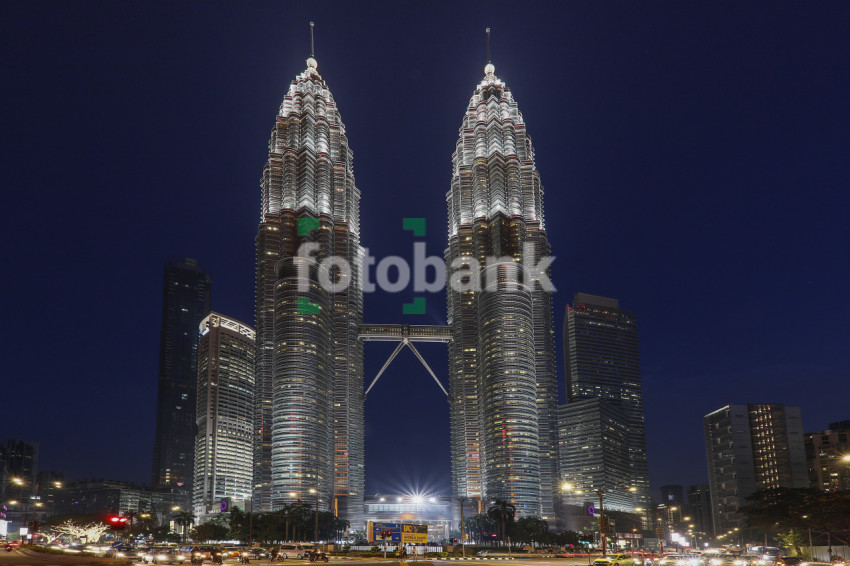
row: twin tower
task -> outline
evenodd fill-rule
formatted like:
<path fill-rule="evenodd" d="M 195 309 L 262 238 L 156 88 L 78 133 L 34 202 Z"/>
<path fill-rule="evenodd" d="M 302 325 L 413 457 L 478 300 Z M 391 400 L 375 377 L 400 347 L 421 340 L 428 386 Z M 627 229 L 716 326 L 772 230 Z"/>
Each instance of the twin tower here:
<path fill-rule="evenodd" d="M 319 509 L 334 511 L 356 529 L 362 528 L 364 489 L 363 291 L 360 278 L 364 251 L 360 241 L 359 218 L 360 193 L 353 174 L 353 154 L 335 101 L 311 56 L 306 69 L 294 79 L 281 105 L 271 135 L 262 181 L 262 211 L 256 242 L 256 389 L 253 505 L 257 511 L 272 511 L 297 500 L 318 501 Z M 551 291 L 528 277 L 528 265 L 544 265 L 550 251 L 543 220 L 542 190 L 526 125 L 509 88 L 496 76 L 494 66 L 488 63 L 465 112 L 454 156 L 448 203 L 447 287 L 452 469 L 453 497 L 480 501 L 506 500 L 516 507 L 517 515 L 553 518 L 557 481 L 556 394 Z M 475 284 L 476 274 L 488 284 Z"/>

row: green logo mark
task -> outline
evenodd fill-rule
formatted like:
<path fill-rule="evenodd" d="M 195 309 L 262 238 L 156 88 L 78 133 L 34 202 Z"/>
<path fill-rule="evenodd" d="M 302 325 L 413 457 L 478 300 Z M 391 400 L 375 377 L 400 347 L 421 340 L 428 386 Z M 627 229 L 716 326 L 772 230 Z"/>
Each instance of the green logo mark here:
<path fill-rule="evenodd" d="M 415 297 L 412 303 L 407 303 L 403 304 L 403 314 L 407 315 L 410 314 L 425 314 L 426 310 L 426 299 L 422 297 Z"/>
<path fill-rule="evenodd" d="M 403 229 L 413 231 L 413 235 L 417 237 L 424 236 L 426 235 L 426 218 L 412 218 L 404 217 L 403 220 Z"/>
<path fill-rule="evenodd" d="M 298 236 L 308 236 L 312 230 L 316 230 L 319 229 L 319 220 L 316 218 L 299 218 L 297 222 L 297 232 Z"/>
<path fill-rule="evenodd" d="M 299 297 L 297 306 L 298 314 L 320 314 L 320 306 L 317 304 L 311 303 L 308 298 L 304 297 Z"/>

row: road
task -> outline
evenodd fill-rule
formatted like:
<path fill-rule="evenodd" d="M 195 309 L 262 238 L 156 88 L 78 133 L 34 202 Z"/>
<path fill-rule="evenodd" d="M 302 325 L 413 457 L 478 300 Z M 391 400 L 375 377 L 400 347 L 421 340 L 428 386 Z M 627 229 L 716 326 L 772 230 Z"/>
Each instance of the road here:
<path fill-rule="evenodd" d="M 22 550 L 16 549 L 8 552 L 0 547 L 0 566 L 82 566 L 86 565 L 107 566 L 126 566 L 126 561 L 117 561 L 114 559 L 84 557 L 69 555 L 35 553 L 28 550 Z"/>
<path fill-rule="evenodd" d="M 565 559 L 524 557 L 513 560 L 478 559 L 474 560 L 430 560 L 400 561 L 396 559 L 357 558 L 331 559 L 331 563 L 335 562 L 357 566 L 512 566 L 587 566 L 587 558 L 563 558 Z M 128 562 L 106 558 L 91 558 L 67 555 L 33 553 L 27 550 L 14 550 L 10 553 L 0 549 L 0 566 L 127 566 Z M 289 564 L 293 566 L 306 566 L 308 561 L 288 560 L 274 564 Z M 273 566 L 270 562 L 262 560 L 251 560 L 251 566 Z M 237 561 L 225 560 L 224 566 L 237 566 Z"/>

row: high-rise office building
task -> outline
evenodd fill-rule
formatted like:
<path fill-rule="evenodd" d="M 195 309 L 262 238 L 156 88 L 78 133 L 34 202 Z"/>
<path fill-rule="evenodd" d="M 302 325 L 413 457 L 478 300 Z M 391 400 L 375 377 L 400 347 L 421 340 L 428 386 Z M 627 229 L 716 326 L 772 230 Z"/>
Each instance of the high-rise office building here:
<path fill-rule="evenodd" d="M 567 394 L 567 405 L 590 399 L 603 399 L 612 410 L 619 411 L 628 426 L 627 455 L 629 466 L 628 479 L 615 479 L 616 473 L 602 474 L 604 484 L 582 485 L 586 488 L 603 489 L 607 498 L 616 498 L 622 502 L 622 511 L 650 508 L 649 483 L 636 315 L 632 312 L 620 309 L 618 300 L 580 293 L 574 296 L 573 306 L 567 307 L 564 323 L 564 348 Z M 564 478 L 574 476 L 588 464 L 579 459 L 563 462 L 561 474 Z M 589 422 L 603 423 L 602 415 Z M 603 436 L 606 442 L 613 441 Z"/>
<path fill-rule="evenodd" d="M 459 498 L 511 501 L 519 516 L 553 517 L 557 458 L 555 418 L 557 408 L 551 303 L 550 293 L 526 278 L 523 267 L 534 266 L 550 251 L 543 220 L 543 191 L 534 162 L 534 151 L 521 113 L 507 85 L 496 76 L 494 66 L 489 63 L 467 106 L 453 158 L 451 188 L 447 195 L 449 224 L 446 258 L 449 267 L 448 318 L 453 340 L 449 348 L 453 496 Z M 455 269 L 472 270 L 483 275 L 481 292 L 474 284 L 453 286 L 452 277 Z"/>
<path fill-rule="evenodd" d="M 8 498 L 15 499 L 20 499 L 34 495 L 38 471 L 39 447 L 38 442 L 29 442 L 16 439 L 7 439 L 4 445 L 0 445 L 0 463 L 2 463 L 2 478 L 3 482 L 0 486 L 0 496 L 4 500 Z"/>
<path fill-rule="evenodd" d="M 214 312 L 201 321 L 198 368 L 197 413 L 197 430 L 194 465 L 193 512 L 199 518 L 220 512 L 222 500 L 226 500 L 243 508 L 252 497 L 253 468 L 254 388 L 255 330 L 243 323 Z"/>
<path fill-rule="evenodd" d="M 713 531 L 711 511 L 710 488 L 708 484 L 690 485 L 687 490 L 687 500 L 686 515 L 692 518 L 697 534 L 704 536 L 710 536 Z"/>
<path fill-rule="evenodd" d="M 17 532 L 18 528 L 25 527 L 32 518 L 34 510 L 32 506 L 36 501 L 34 497 L 44 495 L 38 488 L 37 478 L 38 472 L 39 446 L 38 442 L 28 442 L 17 439 L 7 439 L 4 445 L 0 443 L 0 471 L 2 471 L 2 485 L 0 485 L 0 500 L 7 508 L 4 512 L 3 520 L 8 521 L 7 530 Z"/>
<path fill-rule="evenodd" d="M 320 509 L 334 509 L 355 528 L 362 523 L 364 478 L 363 376 L 362 345 L 357 337 L 362 318 L 362 289 L 358 270 L 364 253 L 359 240 L 359 191 L 354 182 L 353 157 L 337 105 L 324 79 L 319 75 L 315 58 L 309 57 L 306 69 L 294 79 L 279 109 L 269 143 L 269 152 L 261 183 L 262 209 L 257 237 L 256 308 L 257 348 L 256 368 L 254 509 L 264 512 L 299 499 L 312 499 L 317 491 Z M 351 278 L 344 289 L 337 269 L 325 270 L 332 256 L 345 259 L 352 268 Z"/>
<path fill-rule="evenodd" d="M 806 433 L 804 439 L 809 479 L 811 487 L 827 491 L 850 490 L 850 445 L 850 419 L 830 424 L 828 429 L 820 432 Z"/>
<path fill-rule="evenodd" d="M 684 487 L 681 485 L 666 485 L 660 487 L 661 495 L 661 503 L 668 506 L 680 506 L 684 504 Z"/>
<path fill-rule="evenodd" d="M 199 338 L 198 325 L 210 311 L 211 289 L 211 277 L 195 259 L 174 258 L 166 263 L 164 276 L 156 432 L 153 459 L 152 484 L 156 489 L 167 489 L 182 494 L 183 508 L 190 508 L 196 426 L 197 354 Z"/>
<path fill-rule="evenodd" d="M 629 433 L 629 421 L 618 407 L 601 398 L 591 398 L 576 401 L 559 407 L 559 465 L 562 481 L 569 489 L 562 490 L 561 501 L 571 509 L 564 508 L 568 523 L 567 528 L 574 528 L 573 523 L 569 518 L 577 513 L 581 516 L 586 515 L 586 503 L 595 503 L 597 496 L 592 489 L 607 486 L 630 486 L 632 478 L 628 449 Z M 605 493 L 604 504 L 606 509 L 629 512 L 634 510 L 634 495 L 625 489 L 613 489 Z"/>
<path fill-rule="evenodd" d="M 748 495 L 760 490 L 784 487 L 809 487 L 800 409 L 779 404 L 731 404 L 704 416 L 704 427 L 714 533 L 721 533 L 730 529 L 744 527 L 743 518 L 739 511 Z"/>

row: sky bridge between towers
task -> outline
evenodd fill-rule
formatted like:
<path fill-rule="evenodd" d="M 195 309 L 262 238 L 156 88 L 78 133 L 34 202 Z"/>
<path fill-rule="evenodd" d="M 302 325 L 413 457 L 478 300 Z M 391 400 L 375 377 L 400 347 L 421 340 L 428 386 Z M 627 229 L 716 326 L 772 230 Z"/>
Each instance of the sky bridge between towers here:
<path fill-rule="evenodd" d="M 415 346 L 413 342 L 436 343 L 448 343 L 452 341 L 451 327 L 442 325 L 376 324 L 361 324 L 359 332 L 359 339 L 365 342 L 375 341 L 398 342 L 398 344 L 367 389 L 365 395 L 369 392 L 403 347 L 407 346 L 423 365 L 447 397 L 448 393 L 443 385 Z"/>

